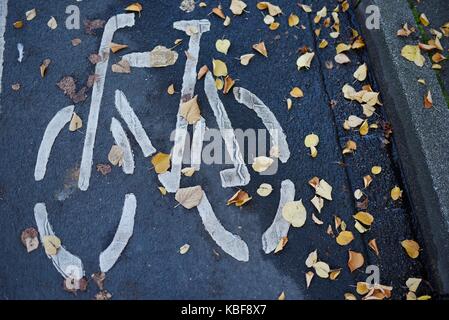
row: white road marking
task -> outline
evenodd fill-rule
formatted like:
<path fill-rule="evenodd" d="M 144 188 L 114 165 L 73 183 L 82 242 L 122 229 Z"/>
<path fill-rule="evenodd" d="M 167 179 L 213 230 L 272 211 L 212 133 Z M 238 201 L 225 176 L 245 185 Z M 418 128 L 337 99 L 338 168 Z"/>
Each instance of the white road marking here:
<path fill-rule="evenodd" d="M 53 264 L 59 273 L 65 278 L 72 277 L 76 280 L 81 279 L 84 275 L 84 271 L 82 262 L 80 258 L 72 254 L 68 251 L 62 246 L 58 250 L 56 255 L 51 256 L 47 255 L 49 259 L 51 259 Z M 44 236 L 55 235 L 49 222 L 48 218 L 48 214 L 44 203 L 37 203 L 34 208 L 34 214 L 40 238 L 42 243 Z"/>
<path fill-rule="evenodd" d="M 133 233 L 134 225 L 134 219 L 137 205 L 135 196 L 131 193 L 125 195 L 125 200 L 122 215 L 117 229 L 113 239 L 109 246 L 100 254 L 99 259 L 100 270 L 103 272 L 109 271 L 115 264 L 118 259 L 125 248 L 127 244 Z"/>
<path fill-rule="evenodd" d="M 8 0 L 0 0 L 0 95 L 2 91 L 2 83 L 3 63 L 3 59 L 5 40 L 4 36 L 6 23 L 6 19 L 8 11 L 7 10 L 7 6 Z M 1 105 L 0 107 L 0 112 L 1 110 Z"/>
<path fill-rule="evenodd" d="M 74 108 L 74 106 L 72 105 L 62 109 L 58 111 L 48 124 L 45 130 L 38 152 L 34 173 L 35 181 L 39 181 L 43 179 L 45 175 L 47 163 L 51 152 L 52 147 L 56 138 L 59 134 L 63 127 L 71 120 Z"/>
<path fill-rule="evenodd" d="M 18 53 L 18 57 L 17 61 L 20 63 L 22 62 L 24 55 L 24 45 L 22 43 L 18 43 L 17 45 Z"/>
<path fill-rule="evenodd" d="M 245 89 L 240 87 L 235 87 L 233 91 L 235 98 L 238 102 L 255 111 L 257 115 L 262 121 L 264 125 L 269 132 L 272 139 L 273 146 L 277 146 L 279 151 L 279 158 L 283 163 L 287 162 L 290 156 L 289 146 L 288 145 L 285 134 L 276 117 L 271 111 L 256 95 Z"/>
<path fill-rule="evenodd" d="M 93 153 L 100 109 L 109 59 L 110 49 L 110 43 L 112 42 L 113 36 L 116 30 L 121 28 L 133 26 L 135 22 L 133 13 L 129 14 L 121 14 L 111 17 L 105 25 L 100 47 L 99 54 L 102 58 L 102 61 L 96 64 L 95 72 L 99 77 L 98 81 L 95 82 L 93 87 L 89 114 L 83 151 L 80 169 L 78 184 L 79 189 L 84 191 L 88 189 L 93 162 Z"/>
<path fill-rule="evenodd" d="M 200 168 L 202 159 L 202 151 L 206 125 L 205 119 L 202 116 L 199 121 L 194 125 L 194 129 L 193 134 L 191 152 L 191 166 L 196 169 L 194 170 L 199 172 Z"/>
<path fill-rule="evenodd" d="M 115 106 L 118 111 L 125 122 L 141 148 L 143 153 L 145 157 L 152 155 L 156 150 L 153 146 L 142 125 L 136 114 L 135 114 L 126 97 L 122 91 L 116 89 L 115 94 Z"/>
<path fill-rule="evenodd" d="M 204 192 L 202 199 L 198 207 L 198 211 L 206 230 L 217 244 L 225 252 L 237 260 L 245 262 L 249 261 L 249 252 L 247 244 L 238 236 L 233 234 L 225 229 L 217 218 L 214 212 L 212 207 L 207 198 Z"/>
<path fill-rule="evenodd" d="M 225 108 L 218 95 L 214 79 L 211 73 L 209 71 L 206 75 L 204 85 L 204 89 L 210 105 L 212 109 L 223 139 L 224 139 L 227 151 L 234 165 L 234 169 L 225 169 L 220 172 L 222 184 L 223 188 L 247 185 L 250 180 L 250 175 L 243 159 L 238 142 L 235 136 L 233 128 L 228 116 Z"/>
<path fill-rule="evenodd" d="M 210 22 L 204 19 L 202 20 L 178 21 L 173 24 L 173 28 L 186 32 L 190 37 L 186 63 L 183 78 L 181 93 L 181 99 L 179 109 L 183 102 L 190 100 L 193 96 L 197 78 L 197 73 L 196 69 L 200 47 L 200 40 L 203 33 L 210 30 Z M 178 108 L 174 146 L 172 152 L 172 158 L 171 171 L 166 172 L 157 176 L 159 180 L 169 193 L 173 193 L 179 189 L 181 176 L 182 162 L 184 151 L 188 123 L 179 113 Z"/>
<path fill-rule="evenodd" d="M 123 158 L 123 162 L 122 169 L 125 174 L 133 174 L 135 165 L 134 163 L 134 159 L 130 144 L 125 132 L 119 121 L 113 117 L 111 123 L 110 129 L 114 138 L 116 144 L 121 147 L 124 153 Z"/>
<path fill-rule="evenodd" d="M 264 252 L 268 254 L 274 250 L 282 238 L 287 236 L 290 227 L 290 223 L 285 220 L 282 215 L 282 210 L 284 206 L 287 202 L 294 201 L 295 193 L 295 187 L 291 180 L 284 180 L 281 185 L 280 200 L 276 215 L 271 225 L 265 232 L 262 237 L 262 243 Z"/>

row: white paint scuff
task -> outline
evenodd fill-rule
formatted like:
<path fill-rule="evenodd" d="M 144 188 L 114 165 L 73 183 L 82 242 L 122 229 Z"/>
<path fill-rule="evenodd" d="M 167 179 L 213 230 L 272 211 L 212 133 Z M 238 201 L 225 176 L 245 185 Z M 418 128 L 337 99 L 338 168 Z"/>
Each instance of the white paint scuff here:
<path fill-rule="evenodd" d="M 74 106 L 72 105 L 62 109 L 58 111 L 48 124 L 45 130 L 38 152 L 34 173 L 35 181 L 39 181 L 43 179 L 45 175 L 47 163 L 55 140 L 64 126 L 71 120 L 74 108 Z"/>
<path fill-rule="evenodd" d="M 18 59 L 17 59 L 19 63 L 21 63 L 23 59 L 24 55 L 24 45 L 22 43 L 18 43 L 17 45 L 18 53 Z"/>
<path fill-rule="evenodd" d="M 82 262 L 80 258 L 72 254 L 68 251 L 62 246 L 58 250 L 56 255 L 46 255 L 51 259 L 53 264 L 59 273 L 65 278 L 71 277 L 76 280 L 80 280 L 84 275 L 84 271 Z M 34 214 L 40 238 L 43 243 L 44 236 L 54 236 L 55 234 L 53 231 L 48 219 L 48 214 L 44 203 L 37 203 L 34 208 Z"/>
<path fill-rule="evenodd" d="M 115 105 L 121 116 L 125 122 L 141 148 L 143 153 L 145 157 L 151 156 L 156 150 L 153 146 L 140 121 L 136 114 L 135 114 L 126 97 L 122 91 L 116 89 L 115 94 Z"/>
<path fill-rule="evenodd" d="M 8 12 L 7 7 L 8 1 L 6 0 L 0 0 L 0 95 L 2 91 L 2 82 L 3 64 L 3 60 L 4 50 L 5 40 L 4 36 L 6 23 L 6 17 Z M 1 110 L 1 105 L 0 107 L 0 112 Z"/>
<path fill-rule="evenodd" d="M 202 158 L 202 151 L 206 125 L 205 119 L 202 116 L 200 119 L 194 126 L 192 142 L 191 153 L 191 166 L 196 170 L 194 171 L 199 171 L 200 169 Z"/>
<path fill-rule="evenodd" d="M 265 232 L 262 237 L 262 244 L 264 252 L 268 254 L 274 251 L 279 242 L 282 238 L 287 236 L 290 227 L 290 223 L 283 218 L 282 214 L 282 210 L 285 204 L 288 202 L 294 201 L 295 193 L 295 186 L 291 180 L 284 180 L 281 184 L 280 196 L 280 200 L 276 215 L 271 225 Z"/>
<path fill-rule="evenodd" d="M 127 244 L 133 233 L 134 225 L 134 221 L 136 210 L 137 203 L 134 194 L 130 193 L 125 195 L 125 200 L 122 215 L 117 229 L 113 239 L 109 246 L 100 254 L 99 259 L 100 270 L 106 273 L 113 267 L 125 248 Z"/>
<path fill-rule="evenodd" d="M 181 176 L 182 162 L 187 132 L 188 123 L 179 113 L 180 108 L 182 103 L 189 100 L 193 97 L 197 78 L 197 73 L 196 69 L 197 65 L 200 47 L 200 40 L 203 33 L 210 30 L 210 22 L 205 19 L 201 20 L 179 21 L 173 23 L 173 27 L 178 30 L 184 31 L 190 37 L 188 50 L 186 55 L 187 57 L 183 78 L 181 93 L 181 100 L 179 106 L 176 124 L 175 135 L 175 142 L 172 151 L 172 159 L 171 170 L 157 176 L 159 180 L 169 193 L 174 193 L 179 189 Z"/>
<path fill-rule="evenodd" d="M 117 29 L 133 26 L 135 22 L 134 19 L 135 15 L 131 13 L 129 14 L 119 14 L 110 18 L 105 25 L 100 47 L 99 54 L 102 58 L 100 62 L 96 64 L 95 73 L 98 77 L 98 81 L 95 81 L 93 87 L 90 107 L 83 151 L 80 168 L 80 173 L 78 182 L 78 186 L 80 190 L 84 191 L 88 189 L 93 163 L 93 153 L 99 116 L 100 107 L 102 99 L 106 75 L 109 61 L 110 49 L 110 44 Z"/>
<path fill-rule="evenodd" d="M 206 230 L 221 249 L 234 258 L 239 261 L 245 262 L 249 261 L 249 252 L 247 244 L 238 236 L 233 234 L 225 229 L 217 218 L 210 203 L 209 202 L 205 193 L 204 192 L 201 201 L 197 207 L 198 211 Z"/>
<path fill-rule="evenodd" d="M 205 77 L 204 88 L 206 95 L 213 112 L 222 136 L 225 142 L 226 148 L 234 165 L 234 169 L 225 169 L 220 172 L 222 184 L 224 188 L 228 187 L 243 186 L 248 184 L 250 180 L 250 174 L 244 162 L 233 128 L 223 104 L 219 98 L 214 79 L 211 73 L 208 72 Z"/>
<path fill-rule="evenodd" d="M 125 132 L 119 121 L 113 117 L 111 123 L 110 129 L 116 144 L 123 150 L 123 162 L 122 169 L 125 174 L 133 174 L 135 166 L 134 159 L 130 144 Z"/>
<path fill-rule="evenodd" d="M 264 125 L 269 132 L 272 139 L 273 146 L 277 146 L 279 153 L 279 159 L 284 163 L 286 163 L 290 157 L 290 152 L 286 137 L 284 132 L 277 119 L 270 109 L 260 100 L 257 96 L 246 89 L 240 87 L 236 87 L 233 89 L 234 97 L 238 102 L 255 111 L 257 115 L 262 121 Z"/>

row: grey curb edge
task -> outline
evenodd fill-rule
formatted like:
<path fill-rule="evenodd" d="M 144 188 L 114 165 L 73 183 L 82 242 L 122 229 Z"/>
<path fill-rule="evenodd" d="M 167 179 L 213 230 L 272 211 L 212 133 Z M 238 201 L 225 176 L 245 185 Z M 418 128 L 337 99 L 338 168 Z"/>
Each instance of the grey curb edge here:
<path fill-rule="evenodd" d="M 395 142 L 399 151 L 401 165 L 405 178 L 405 182 L 413 212 L 424 241 L 424 254 L 428 259 L 427 271 L 432 284 L 441 296 L 449 296 L 449 111 L 428 57 L 424 67 L 420 68 L 401 57 L 400 53 L 403 46 L 407 44 L 418 44 L 417 39 L 396 37 L 396 31 L 406 22 L 410 25 L 416 26 L 412 12 L 405 0 L 362 0 L 357 7 L 356 12 L 357 19 L 360 23 L 375 77 L 380 87 L 385 110 L 393 126 Z M 368 30 L 365 25 L 366 7 L 373 4 L 380 8 L 381 19 L 380 30 Z M 427 88 L 431 88 L 435 108 L 427 110 L 423 108 L 423 101 Z M 426 79 L 427 86 L 423 86 L 416 81 L 420 78 Z"/>

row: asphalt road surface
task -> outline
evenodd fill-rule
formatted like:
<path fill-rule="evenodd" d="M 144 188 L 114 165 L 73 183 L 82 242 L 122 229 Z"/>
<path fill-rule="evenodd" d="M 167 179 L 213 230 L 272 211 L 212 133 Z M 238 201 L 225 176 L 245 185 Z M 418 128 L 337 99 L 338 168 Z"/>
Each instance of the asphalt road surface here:
<path fill-rule="evenodd" d="M 381 106 L 369 122 L 378 123 L 380 127 L 362 138 L 357 131 L 345 131 L 341 125 L 350 114 L 361 115 L 361 106 L 344 99 L 340 89 L 347 82 L 359 88 L 352 75 L 357 65 L 370 62 L 363 50 L 347 53 L 353 63 L 347 66 L 334 63 L 332 69 L 326 68 L 326 61 L 333 61 L 336 42 L 328 36 L 329 30 L 324 28 L 319 39 L 314 34 L 313 14 L 307 15 L 293 2 L 278 2 L 285 14 L 278 30 L 270 32 L 254 4 L 249 4 L 248 13 L 232 19 L 231 27 L 224 27 L 221 19 L 209 14 L 214 4 L 186 13 L 178 9 L 179 1 L 141 1 L 144 8 L 133 27 L 117 30 L 113 42 L 128 44 L 128 48 L 110 56 L 110 66 L 127 53 L 149 51 L 159 44 L 171 48 L 177 38 L 185 39 L 176 49 L 180 57 L 174 66 L 156 69 L 133 68 L 130 74 L 113 73 L 108 67 L 94 150 L 93 164 L 108 163 L 107 155 L 114 141 L 109 129 L 112 117 L 120 118 L 114 106 L 114 93 L 117 88 L 124 92 L 157 150 L 169 153 L 173 144 L 168 138 L 175 126 L 180 94 L 168 95 L 165 90 L 172 83 L 180 91 L 188 46 L 188 36 L 172 27 L 176 20 L 210 19 L 212 29 L 202 35 L 198 67 L 206 64 L 211 68 L 213 58 L 224 60 L 237 84 L 253 92 L 270 107 L 285 131 L 292 155 L 287 164 L 281 164 L 275 176 L 260 176 L 250 168 L 252 182 L 244 188 L 253 198 L 245 207 L 226 206 L 226 202 L 238 189 L 223 189 L 219 182 L 219 171 L 226 167 L 221 165 L 204 165 L 193 177 L 181 179 L 181 186 L 202 185 L 217 216 L 227 230 L 238 235 L 248 244 L 250 255 L 249 262 L 239 262 L 222 251 L 206 232 L 196 209 L 187 210 L 179 206 L 172 195 L 162 196 L 157 188 L 160 184 L 148 158 L 144 158 L 133 136 L 128 131 L 137 166 L 133 175 L 126 175 L 117 166 L 105 177 L 93 168 L 89 190 L 79 191 L 73 174 L 80 165 L 91 98 L 75 105 L 75 112 L 84 120 L 83 128 L 73 133 L 65 127 L 55 142 L 44 180 L 36 182 L 33 174 L 38 149 L 46 126 L 56 112 L 72 103 L 55 84 L 65 76 L 73 76 L 80 88 L 96 67 L 87 60 L 90 54 L 98 52 L 103 29 L 96 30 L 96 35 L 88 35 L 82 30 L 67 30 L 64 25 L 66 7 L 73 3 L 79 7 L 82 19 L 107 19 L 124 11 L 129 1 L 9 1 L 6 25 L 0 120 L 0 264 L 0 299 L 92 299 L 98 290 L 92 281 L 86 293 L 71 294 L 62 290 L 62 279 L 41 247 L 28 255 L 20 240 L 21 230 L 35 225 L 33 207 L 39 201 L 46 204 L 52 226 L 65 247 L 82 259 L 88 277 L 99 270 L 98 257 L 111 241 L 120 219 L 125 194 L 133 192 L 138 200 L 134 234 L 116 265 L 107 273 L 106 288 L 117 299 L 276 299 L 283 290 L 288 299 L 342 299 L 345 292 L 355 293 L 355 283 L 366 279 L 364 267 L 352 273 L 347 268 L 348 249 L 363 252 L 367 265 L 379 265 L 382 284 L 393 285 L 393 298 L 404 298 L 407 277 L 423 277 L 423 261 L 409 259 L 400 245 L 400 241 L 417 237 L 406 194 L 401 201 L 393 202 L 389 196 L 391 188 L 402 185 L 400 166 L 395 154 L 394 142 L 385 146 L 383 128 L 387 122 Z M 303 228 L 290 228 L 288 244 L 281 253 L 267 255 L 262 251 L 261 236 L 273 220 L 278 205 L 280 185 L 283 179 L 291 179 L 296 187 L 296 199 L 303 199 L 308 212 L 308 220 Z M 354 228 L 352 215 L 357 211 L 353 190 L 363 187 L 363 178 L 375 164 L 382 166 L 382 172 L 364 192 L 369 198 L 368 210 L 376 217 L 371 231 L 361 236 Z M 264 128 L 254 113 L 236 102 L 232 94 L 220 94 L 235 129 Z M 310 201 L 315 192 L 307 183 L 314 175 L 323 178 L 333 186 L 333 201 L 327 201 L 321 215 L 323 226 L 312 223 L 311 213 L 315 211 Z M 320 259 L 343 271 L 336 281 L 315 277 L 307 290 L 305 279 L 307 255 L 316 248 Z M 333 223 L 334 215 L 340 216 L 357 237 L 349 246 L 341 247 L 326 232 L 327 226 Z M 204 92 L 204 79 L 195 88 L 208 128 L 218 128 Z M 251 51 L 251 45 L 263 40 L 268 50 L 268 58 L 257 55 L 246 68 L 236 58 Z M 340 14 L 342 42 L 350 42 L 351 28 L 359 29 L 351 10 Z M 298 49 L 306 45 L 317 53 L 309 70 L 297 70 Z M 313 160 L 304 146 L 304 137 L 313 132 L 320 136 L 319 156 Z M 304 97 L 294 101 L 293 109 L 287 111 L 285 100 L 294 85 L 304 90 Z M 12 24 L 33 8 L 37 9 L 37 17 L 20 29 L 14 29 Z M 215 40 L 228 38 L 232 44 L 227 56 L 215 51 Z M 261 198 L 255 192 L 262 182 L 270 183 L 275 190 L 269 197 Z M 305 29 L 287 27 L 286 19 L 291 12 L 298 14 Z M 342 149 L 349 138 L 357 142 L 357 153 L 342 157 Z M 332 11 L 337 1 L 313 1 L 314 12 L 325 5 Z M 39 67 L 45 58 L 52 59 L 46 75 L 41 79 Z M 378 258 L 368 247 L 367 242 L 375 237 L 381 254 Z M 47 28 L 47 22 L 52 15 L 59 22 L 55 31 Z M 24 45 L 24 60 L 19 64 L 17 48 L 19 42 Z M 331 44 L 325 49 L 318 49 L 318 42 L 325 37 Z M 179 255 L 179 247 L 186 243 L 190 244 L 189 253 Z M 370 74 L 367 81 L 376 92 L 377 84 Z M 74 48 L 70 41 L 76 37 L 83 41 Z M 20 91 L 14 91 L 10 86 L 20 82 Z M 231 15 L 226 0 L 223 5 L 226 14 Z"/>

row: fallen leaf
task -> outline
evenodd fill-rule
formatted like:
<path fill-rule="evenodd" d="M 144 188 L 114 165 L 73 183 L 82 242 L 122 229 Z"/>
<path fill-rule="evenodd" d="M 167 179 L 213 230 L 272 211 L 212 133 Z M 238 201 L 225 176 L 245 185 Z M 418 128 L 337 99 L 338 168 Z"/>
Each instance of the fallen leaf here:
<path fill-rule="evenodd" d="M 304 94 L 302 90 L 298 87 L 294 87 L 290 92 L 290 96 L 294 97 L 295 98 L 300 98 L 304 96 Z"/>
<path fill-rule="evenodd" d="M 97 171 L 101 173 L 104 176 L 108 174 L 112 171 L 112 167 L 108 164 L 97 164 L 96 167 Z"/>
<path fill-rule="evenodd" d="M 270 195 L 272 193 L 273 189 L 271 185 L 267 183 L 262 183 L 256 191 L 258 195 L 262 197 L 266 197 Z"/>
<path fill-rule="evenodd" d="M 353 216 L 356 220 L 362 223 L 367 226 L 371 226 L 374 221 L 374 218 L 370 213 L 361 211 L 359 212 Z"/>
<path fill-rule="evenodd" d="M 321 197 L 315 196 L 311 200 L 312 203 L 319 213 L 321 213 L 321 209 L 322 209 L 324 205 L 324 201 Z"/>
<path fill-rule="evenodd" d="M 256 172 L 260 173 L 264 172 L 273 164 L 274 160 L 271 158 L 264 156 L 260 156 L 255 158 L 254 158 L 253 162 L 252 167 Z"/>
<path fill-rule="evenodd" d="M 418 299 L 416 300 L 422 300 L 420 301 L 429 300 L 431 299 L 431 296 L 428 295 L 424 295 L 416 298 Z"/>
<path fill-rule="evenodd" d="M 260 42 L 258 43 L 253 45 L 252 48 L 259 53 L 265 57 L 268 57 L 268 53 L 264 42 Z"/>
<path fill-rule="evenodd" d="M 81 39 L 77 38 L 75 38 L 71 40 L 71 42 L 72 46 L 76 47 L 77 46 L 81 43 Z"/>
<path fill-rule="evenodd" d="M 228 52 L 230 45 L 231 47 L 231 42 L 227 39 L 220 39 L 216 41 L 215 46 L 217 51 L 226 55 Z"/>
<path fill-rule="evenodd" d="M 349 255 L 348 266 L 351 272 L 352 272 L 364 265 L 364 258 L 362 254 L 354 251 L 349 250 Z"/>
<path fill-rule="evenodd" d="M 429 109 L 432 108 L 433 104 L 433 101 L 432 96 L 430 91 L 430 89 L 424 98 L 424 107 L 425 109 Z"/>
<path fill-rule="evenodd" d="M 85 34 L 86 33 L 92 35 L 96 34 L 93 32 L 97 29 L 100 29 L 104 27 L 105 21 L 100 19 L 97 19 L 93 20 L 88 20 L 84 21 Z"/>
<path fill-rule="evenodd" d="M 363 136 L 367 135 L 369 132 L 369 127 L 368 120 L 365 120 L 360 127 L 359 130 L 360 135 Z"/>
<path fill-rule="evenodd" d="M 371 172 L 373 175 L 377 175 L 381 173 L 382 169 L 382 167 L 380 166 L 374 166 L 371 168 Z"/>
<path fill-rule="evenodd" d="M 317 195 L 330 201 L 332 200 L 332 195 L 331 195 L 333 187 L 330 185 L 323 179 L 320 180 L 318 177 L 314 177 L 309 181 L 309 185 L 311 185 L 315 190 L 316 195 Z"/>
<path fill-rule="evenodd" d="M 320 220 L 320 219 L 316 217 L 314 213 L 312 213 L 312 220 L 315 224 L 319 225 L 323 225 L 324 223 L 324 222 Z"/>
<path fill-rule="evenodd" d="M 284 291 L 279 295 L 278 300 L 281 301 L 282 301 L 286 299 L 286 295 L 285 295 Z"/>
<path fill-rule="evenodd" d="M 232 0 L 231 2 L 230 9 L 233 14 L 237 15 L 241 15 L 244 11 L 244 10 L 247 6 L 246 3 L 240 0 Z"/>
<path fill-rule="evenodd" d="M 247 66 L 252 58 L 256 55 L 254 54 L 247 54 L 240 56 L 240 63 L 245 66 Z"/>
<path fill-rule="evenodd" d="M 34 8 L 30 10 L 25 12 L 26 19 L 27 21 L 31 21 L 32 20 L 36 17 L 37 13 L 35 8 Z"/>
<path fill-rule="evenodd" d="M 224 19 L 223 25 L 226 27 L 230 25 L 231 23 L 231 18 L 228 16 L 226 16 L 225 21 Z"/>
<path fill-rule="evenodd" d="M 137 3 L 134 3 L 126 7 L 125 10 L 127 11 L 140 13 L 143 9 L 142 5 L 140 3 L 136 2 Z"/>
<path fill-rule="evenodd" d="M 316 147 L 319 143 L 319 137 L 317 135 L 312 133 L 312 134 L 307 135 L 304 141 L 305 146 L 309 148 L 314 147 Z"/>
<path fill-rule="evenodd" d="M 368 243 L 369 246 L 378 257 L 379 255 L 379 250 L 377 244 L 376 239 L 371 239 Z"/>
<path fill-rule="evenodd" d="M 391 190 L 390 195 L 392 199 L 392 200 L 396 201 L 402 197 L 402 190 L 397 186 L 396 186 Z"/>
<path fill-rule="evenodd" d="M 167 172 L 167 171 L 170 167 L 170 162 L 171 156 L 172 155 L 159 152 L 157 154 L 152 157 L 151 162 L 157 174 L 161 174 Z"/>
<path fill-rule="evenodd" d="M 212 9 L 212 12 L 217 16 L 224 20 L 226 17 L 221 8 L 222 7 L 216 7 Z"/>
<path fill-rule="evenodd" d="M 322 49 L 326 48 L 328 45 L 328 41 L 324 39 L 322 40 L 321 40 L 319 44 L 319 48 Z M 329 69 L 331 69 L 330 67 Z"/>
<path fill-rule="evenodd" d="M 226 94 L 227 94 L 234 85 L 235 84 L 235 80 L 233 80 L 229 75 L 225 77 L 224 82 L 223 93 Z"/>
<path fill-rule="evenodd" d="M 190 245 L 188 244 L 184 244 L 184 245 L 180 247 L 179 252 L 182 255 L 186 254 L 189 250 L 190 249 Z"/>
<path fill-rule="evenodd" d="M 347 55 L 343 53 L 339 53 L 341 54 L 337 54 L 334 58 L 335 62 L 337 62 L 339 64 L 346 64 L 351 62 L 351 61 Z"/>
<path fill-rule="evenodd" d="M 61 242 L 59 238 L 53 235 L 45 235 L 42 240 L 45 251 L 46 254 L 52 256 L 56 255 L 58 251 L 58 250 L 61 246 Z"/>
<path fill-rule="evenodd" d="M 315 250 L 310 253 L 309 254 L 305 262 L 306 266 L 309 268 L 310 268 L 317 262 L 318 258 L 317 254 L 317 250 Z"/>
<path fill-rule="evenodd" d="M 197 79 L 200 80 L 209 70 L 207 66 L 208 65 L 203 65 L 199 70 L 198 72 Z"/>
<path fill-rule="evenodd" d="M 213 59 L 213 73 L 215 77 L 219 77 L 223 76 L 223 77 L 227 75 L 228 74 L 228 70 L 226 64 L 222 61 L 217 59 Z"/>
<path fill-rule="evenodd" d="M 45 59 L 40 66 L 40 73 L 42 78 L 44 78 L 45 75 L 47 71 L 49 64 L 50 66 L 51 60 L 49 59 Z"/>
<path fill-rule="evenodd" d="M 330 271 L 329 276 L 330 280 L 331 280 L 335 281 L 338 277 L 340 274 L 342 270 L 340 267 L 339 269 L 331 270 Z"/>
<path fill-rule="evenodd" d="M 235 206 L 240 207 L 252 199 L 252 197 L 250 197 L 248 193 L 240 189 L 227 201 L 227 205 L 235 204 Z"/>
<path fill-rule="evenodd" d="M 104 289 L 104 282 L 106 278 L 106 274 L 103 272 L 97 272 L 93 274 L 92 273 L 91 277 L 101 291 L 102 290 Z"/>
<path fill-rule="evenodd" d="M 173 95 L 175 92 L 174 84 L 172 84 L 167 88 L 167 92 L 169 95 Z"/>
<path fill-rule="evenodd" d="M 112 41 L 109 46 L 112 52 L 115 53 L 126 48 L 128 48 L 128 45 L 113 43 Z"/>
<path fill-rule="evenodd" d="M 177 200 L 184 208 L 189 209 L 196 207 L 201 201 L 201 200 L 203 196 L 203 190 L 202 190 L 201 186 L 193 186 L 195 187 L 179 188 L 175 195 L 175 200 Z"/>
<path fill-rule="evenodd" d="M 120 146 L 116 145 L 113 145 L 110 150 L 109 154 L 108 155 L 108 159 L 111 164 L 115 166 L 122 166 L 124 153 Z"/>
<path fill-rule="evenodd" d="M 361 82 L 365 80 L 366 80 L 367 76 L 367 66 L 365 62 L 364 64 L 360 65 L 354 73 L 353 75 L 355 79 L 356 79 Z"/>
<path fill-rule="evenodd" d="M 265 1 L 263 2 L 259 2 L 257 3 L 257 7 L 259 10 L 263 10 L 268 9 L 268 12 L 270 16 L 274 16 L 278 15 L 282 13 L 282 11 L 279 6 L 274 5 L 269 2 L 265 2 Z"/>
<path fill-rule="evenodd" d="M 311 271 L 308 271 L 305 275 L 306 280 L 306 284 L 307 288 L 309 288 L 312 280 L 315 274 Z"/>
<path fill-rule="evenodd" d="M 274 251 L 275 254 L 283 250 L 283 248 L 284 248 L 288 241 L 288 237 L 282 237 L 276 247 Z"/>
<path fill-rule="evenodd" d="M 280 25 L 280 23 L 276 22 L 274 22 L 269 25 L 269 29 L 273 31 L 278 29 Z"/>
<path fill-rule="evenodd" d="M 51 29 L 53 30 L 57 28 L 58 25 L 56 19 L 52 16 L 48 22 L 47 21 L 47 26 Z"/>
<path fill-rule="evenodd" d="M 289 111 L 292 107 L 292 103 L 293 105 L 292 100 L 293 99 L 287 98 L 286 102 L 287 104 L 287 108 Z"/>
<path fill-rule="evenodd" d="M 304 12 L 308 13 L 312 12 L 312 10 L 311 6 L 303 4 L 298 4 L 303 10 Z"/>
<path fill-rule="evenodd" d="M 39 245 L 38 232 L 37 230 L 31 227 L 22 231 L 21 236 L 21 240 L 22 244 L 26 247 L 28 253 L 32 252 L 33 251 L 38 248 Z"/>
<path fill-rule="evenodd" d="M 419 17 L 419 19 L 422 25 L 427 26 L 429 26 L 430 23 L 427 17 L 423 12 Z"/>
<path fill-rule="evenodd" d="M 415 63 L 418 67 L 423 67 L 425 60 L 424 56 L 422 56 L 419 46 L 409 45 L 407 45 L 403 47 L 401 51 L 401 55 L 408 60 Z"/>
<path fill-rule="evenodd" d="M 23 21 L 20 20 L 13 23 L 14 28 L 19 29 L 23 28 Z"/>
<path fill-rule="evenodd" d="M 165 196 L 167 193 L 167 191 L 165 187 L 161 186 L 159 186 L 158 189 L 163 196 Z"/>
<path fill-rule="evenodd" d="M 343 154 L 347 154 L 352 153 L 356 150 L 357 150 L 357 145 L 354 141 L 350 140 L 348 140 L 345 145 L 345 147 L 342 152 Z"/>
<path fill-rule="evenodd" d="M 88 58 L 89 60 L 92 64 L 96 64 L 102 61 L 102 57 L 98 54 L 94 53 L 92 54 L 90 54 Z"/>
<path fill-rule="evenodd" d="M 371 176 L 369 175 L 367 175 L 363 177 L 364 185 L 364 187 L 365 189 L 369 187 L 369 186 L 372 182 L 373 180 Z"/>
<path fill-rule="evenodd" d="M 306 222 L 307 214 L 306 210 L 301 200 L 297 201 L 295 201 L 287 202 L 282 209 L 282 214 L 283 218 L 293 226 L 298 228 L 303 226 Z"/>
<path fill-rule="evenodd" d="M 80 117 L 74 112 L 73 113 L 70 123 L 69 127 L 69 131 L 73 132 L 81 128 L 82 126 L 82 121 Z"/>
<path fill-rule="evenodd" d="M 102 290 L 95 294 L 95 300 L 100 301 L 106 301 L 111 299 L 113 295 L 106 290 Z"/>
<path fill-rule="evenodd" d="M 397 36 L 408 37 L 410 34 L 415 32 L 416 31 L 414 27 L 409 28 L 407 23 L 405 23 L 402 28 L 397 31 Z"/>
<path fill-rule="evenodd" d="M 415 294 L 422 280 L 421 278 L 408 278 L 406 282 L 406 285 L 409 290 Z"/>
<path fill-rule="evenodd" d="M 21 86 L 19 83 L 14 83 L 16 84 L 11 85 L 11 87 L 13 91 L 17 91 L 20 90 Z"/>
<path fill-rule="evenodd" d="M 113 64 L 111 67 L 112 71 L 115 73 L 131 73 L 131 69 L 129 63 L 125 60 L 120 60 L 117 64 Z"/>
<path fill-rule="evenodd" d="M 350 293 L 345 293 L 344 296 L 345 300 L 355 300 L 353 301 L 357 300 L 357 299 L 354 294 Z"/>
<path fill-rule="evenodd" d="M 313 266 L 317 275 L 321 278 L 328 278 L 329 276 L 330 268 L 328 264 L 324 262 L 320 261 L 318 262 L 316 262 Z"/>
<path fill-rule="evenodd" d="M 341 232 L 340 232 L 336 239 L 336 241 L 339 245 L 343 246 L 347 245 L 353 241 L 354 239 L 353 233 L 350 231 L 343 231 Z"/>
<path fill-rule="evenodd" d="M 181 170 L 181 173 L 185 176 L 189 177 L 193 176 L 193 175 L 195 172 L 196 171 L 194 167 L 186 167 Z"/>
<path fill-rule="evenodd" d="M 222 90 L 224 87 L 224 81 L 220 78 L 216 78 L 215 81 L 215 85 L 217 89 L 218 90 Z"/>
<path fill-rule="evenodd" d="M 303 68 L 305 68 L 309 69 L 315 53 L 311 52 L 306 52 L 308 53 L 305 53 L 298 58 L 296 62 L 298 69 L 299 70 Z"/>
<path fill-rule="evenodd" d="M 295 14 L 292 13 L 288 18 L 288 25 L 291 27 L 297 26 L 298 25 L 300 21 L 299 17 Z"/>
<path fill-rule="evenodd" d="M 403 240 L 401 243 L 402 246 L 406 251 L 409 257 L 413 259 L 416 259 L 419 255 L 420 246 L 419 245 L 416 241 L 412 240 Z"/>
<path fill-rule="evenodd" d="M 200 106 L 199 108 L 198 101 L 197 102 L 198 97 L 196 94 L 193 98 L 185 102 L 181 103 L 179 114 L 185 119 L 187 120 L 188 124 L 194 124 L 201 119 Z"/>

